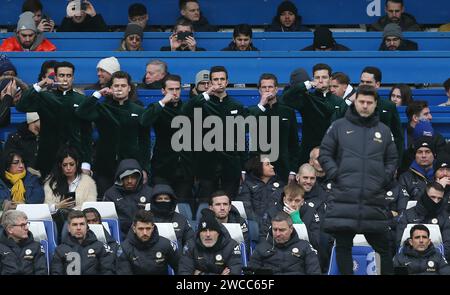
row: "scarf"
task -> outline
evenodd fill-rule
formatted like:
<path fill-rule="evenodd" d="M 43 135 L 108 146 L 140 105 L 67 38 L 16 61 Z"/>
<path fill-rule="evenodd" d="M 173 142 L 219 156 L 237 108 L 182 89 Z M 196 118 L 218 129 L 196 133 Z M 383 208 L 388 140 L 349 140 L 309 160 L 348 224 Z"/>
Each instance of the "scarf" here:
<path fill-rule="evenodd" d="M 26 175 L 26 171 L 25 169 L 22 173 L 16 174 L 11 174 L 10 172 L 6 171 L 5 172 L 5 176 L 13 185 L 11 189 L 12 201 L 16 202 L 17 203 L 25 203 L 25 188 L 22 180 Z"/>

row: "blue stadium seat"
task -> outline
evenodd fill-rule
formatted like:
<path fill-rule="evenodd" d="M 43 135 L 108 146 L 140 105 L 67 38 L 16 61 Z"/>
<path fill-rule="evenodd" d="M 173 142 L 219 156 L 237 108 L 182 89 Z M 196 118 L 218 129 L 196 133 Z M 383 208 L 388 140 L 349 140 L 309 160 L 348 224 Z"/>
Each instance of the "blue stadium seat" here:
<path fill-rule="evenodd" d="M 120 244 L 122 240 L 121 238 L 125 239 L 127 237 L 121 237 L 120 232 L 119 222 L 115 206 L 113 202 L 84 202 L 81 210 L 88 208 L 93 208 L 97 209 L 101 216 L 102 222 L 107 222 L 111 232 L 111 236 Z"/>
<path fill-rule="evenodd" d="M 208 203 L 200 203 L 198 206 L 196 214 L 196 221 L 198 222 L 200 219 L 202 215 L 201 212 L 202 209 L 207 208 L 209 207 Z"/>
<path fill-rule="evenodd" d="M 228 231 L 232 239 L 234 239 L 239 245 L 241 253 L 242 264 L 245 268 L 247 265 L 248 257 L 247 257 L 245 241 L 241 227 L 239 223 L 222 223 Z"/>
<path fill-rule="evenodd" d="M 192 211 L 191 207 L 189 203 L 178 203 L 175 211 L 181 214 L 186 217 L 188 221 L 191 221 L 193 218 Z"/>
<path fill-rule="evenodd" d="M 251 255 L 256 247 L 256 245 L 259 241 L 259 227 L 257 222 L 253 220 L 247 220 L 249 228 L 249 234 L 251 243 L 250 247 L 251 253 Z"/>
<path fill-rule="evenodd" d="M 169 240 L 174 250 L 177 251 L 178 249 L 178 245 L 176 236 L 174 228 L 172 223 L 155 223 L 156 226 L 158 230 L 159 235 Z M 175 274 L 173 269 L 169 266 L 168 267 L 168 273 L 169 275 L 173 275 Z"/>
<path fill-rule="evenodd" d="M 30 221 L 29 230 L 33 235 L 34 240 L 40 243 L 45 252 L 45 256 L 47 262 L 48 274 L 50 270 L 50 257 L 54 254 L 49 252 L 49 242 L 47 234 L 44 223 L 41 221 Z"/>

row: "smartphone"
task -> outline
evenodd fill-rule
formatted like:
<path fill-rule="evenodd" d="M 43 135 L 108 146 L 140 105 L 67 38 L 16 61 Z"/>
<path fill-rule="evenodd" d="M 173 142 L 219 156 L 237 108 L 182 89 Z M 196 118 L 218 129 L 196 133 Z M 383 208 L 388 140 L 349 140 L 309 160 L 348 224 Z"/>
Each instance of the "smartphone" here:
<path fill-rule="evenodd" d="M 75 201 L 75 196 L 76 198 L 75 192 L 69 192 L 65 194 L 62 199 L 64 200 L 67 199 L 71 198 L 72 201 Z"/>
<path fill-rule="evenodd" d="M 192 38 L 193 34 L 192 32 L 178 32 L 177 35 L 177 39 L 181 41 L 186 40 L 187 37 L 190 36 L 191 36 Z"/>
<path fill-rule="evenodd" d="M 83 11 L 87 11 L 86 10 L 88 6 L 86 2 L 82 1 L 80 5 L 80 9 Z"/>

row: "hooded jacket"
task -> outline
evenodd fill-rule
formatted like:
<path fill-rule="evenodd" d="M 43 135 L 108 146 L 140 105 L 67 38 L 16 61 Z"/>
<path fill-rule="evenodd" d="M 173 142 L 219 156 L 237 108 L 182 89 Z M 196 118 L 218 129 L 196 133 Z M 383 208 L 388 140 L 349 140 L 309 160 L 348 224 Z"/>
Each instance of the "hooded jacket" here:
<path fill-rule="evenodd" d="M 434 247 L 433 243 L 430 243 L 429 247 L 425 251 L 421 252 L 416 251 L 409 243 L 409 239 L 404 242 L 403 248 L 400 253 L 395 256 L 393 262 L 394 267 L 407 267 L 408 273 L 410 275 L 450 275 L 450 267 L 445 259 L 439 251 Z"/>
<path fill-rule="evenodd" d="M 300 240 L 295 229 L 294 229 L 289 240 L 283 244 L 276 244 L 271 233 L 267 238 L 261 241 L 256 247 L 250 259 L 249 267 L 254 269 L 263 268 L 268 268 L 272 269 L 274 275 L 320 275 L 321 271 L 317 252 L 306 240 Z"/>
<path fill-rule="evenodd" d="M 24 49 L 20 43 L 17 36 L 13 36 L 6 39 L 3 42 L 0 46 L 0 52 L 3 51 L 7 52 L 16 51 L 39 51 L 43 52 L 56 51 L 56 46 L 47 39 L 45 38 L 44 37 L 42 33 L 38 33 L 40 34 L 36 34 L 36 37 L 35 41 L 29 50 L 24 50 Z"/>
<path fill-rule="evenodd" d="M 386 202 L 384 196 L 385 190 L 392 180 L 397 166 L 397 152 L 390 129 L 385 125 L 379 122 L 379 118 L 376 111 L 368 117 L 361 117 L 357 112 L 353 104 L 346 113 L 345 118 L 339 119 L 331 125 L 322 141 L 319 159 L 321 165 L 326 174 L 334 183 L 327 201 L 327 209 L 323 226 L 325 231 L 331 233 L 341 231 L 348 231 L 356 233 L 376 233 L 385 232 L 388 228 L 388 222 L 386 212 Z"/>
<path fill-rule="evenodd" d="M 168 223 L 172 223 L 174 228 L 177 239 L 178 244 L 180 249 L 190 240 L 194 238 L 194 232 L 190 226 L 185 216 L 175 211 L 177 200 L 175 194 L 173 190 L 170 186 L 162 184 L 156 184 L 153 189 L 151 199 L 151 211 L 154 215 L 155 222 Z M 156 202 L 155 200 L 157 196 L 163 194 L 168 194 L 171 198 L 171 202 Z"/>
<path fill-rule="evenodd" d="M 90 230 L 88 230 L 85 238 L 81 244 L 69 233 L 62 242 L 55 250 L 55 253 L 51 265 L 51 275 L 66 275 L 68 267 L 71 262 L 66 259 L 69 252 L 76 252 L 80 255 L 81 261 L 81 275 L 110 275 L 114 274 L 114 257 L 112 249 L 109 246 L 98 241 L 94 233 Z"/>
<path fill-rule="evenodd" d="M 218 240 L 214 246 L 210 248 L 204 247 L 199 236 L 200 231 L 198 231 L 195 239 L 189 241 L 188 244 L 183 247 L 183 253 L 180 259 L 179 268 L 179 275 L 193 275 L 195 270 L 200 270 L 202 275 L 220 275 L 227 266 L 230 270 L 230 275 L 241 275 L 242 267 L 241 252 L 239 244 L 231 238 L 229 234 L 223 225 L 220 225 L 221 229 Z"/>
<path fill-rule="evenodd" d="M 168 264 L 172 267 L 176 273 L 178 269 L 179 256 L 178 252 L 174 250 L 169 240 L 159 235 L 157 226 L 156 225 L 149 240 L 144 242 L 138 239 L 135 233 L 131 232 L 121 246 L 123 251 L 118 258 L 117 274 L 122 275 L 167 275 L 168 271 Z"/>
<path fill-rule="evenodd" d="M 34 241 L 32 233 L 28 231 L 28 238 L 17 243 L 13 240 L 7 237 L 5 231 L 1 227 L 0 238 L 0 275 L 48 275 L 47 261 L 44 250 L 38 242 Z"/>
<path fill-rule="evenodd" d="M 150 202 L 152 196 L 150 187 L 143 184 L 142 169 L 138 162 L 134 159 L 125 159 L 120 162 L 115 174 L 115 184 L 105 192 L 103 201 L 109 201 L 114 202 L 119 219 L 120 228 L 122 237 L 126 237 L 133 222 L 134 216 L 139 209 L 144 209 L 146 204 Z M 140 177 L 136 189 L 131 191 L 125 190 L 120 177 L 126 170 L 136 170 Z"/>
<path fill-rule="evenodd" d="M 280 199 L 283 189 L 283 183 L 279 181 L 276 176 L 270 178 L 266 184 L 262 180 L 250 173 L 247 175 L 245 180 L 240 187 L 239 193 L 236 200 L 243 202 L 248 219 L 256 221 L 260 224 L 263 215 L 268 209 L 276 204 Z"/>
<path fill-rule="evenodd" d="M 428 197 L 426 191 L 417 202 L 416 206 L 404 211 L 399 218 L 398 222 L 396 236 L 397 234 L 396 245 L 400 245 L 401 239 L 404 231 L 408 224 L 438 224 L 440 229 L 443 241 L 445 257 L 448 259 L 450 256 L 450 218 L 446 210 L 446 206 L 447 204 L 445 199 L 440 201 L 439 203 L 435 203 L 432 199 Z"/>
<path fill-rule="evenodd" d="M 268 28 L 265 30 L 268 32 L 310 32 L 311 30 L 307 27 L 303 25 L 302 24 L 302 18 L 300 15 L 296 15 L 296 20 L 294 24 L 290 27 L 283 26 L 280 22 L 280 17 L 281 16 L 278 15 L 274 16 L 272 22 Z"/>

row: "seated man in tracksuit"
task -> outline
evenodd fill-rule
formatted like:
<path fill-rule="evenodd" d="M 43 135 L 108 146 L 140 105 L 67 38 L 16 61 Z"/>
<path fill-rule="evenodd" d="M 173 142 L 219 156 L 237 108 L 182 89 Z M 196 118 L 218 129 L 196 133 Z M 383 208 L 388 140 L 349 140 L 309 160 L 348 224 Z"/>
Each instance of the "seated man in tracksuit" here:
<path fill-rule="evenodd" d="M 249 268 L 255 270 L 263 268 L 267 268 L 272 269 L 274 275 L 320 275 L 321 271 L 317 251 L 307 241 L 299 239 L 298 235 L 293 227 L 293 222 L 291 217 L 285 212 L 279 211 L 271 221 L 271 231 L 265 240 L 261 241 L 257 246 L 250 259 Z"/>
<path fill-rule="evenodd" d="M 209 208 L 202 209 L 202 216 L 199 222 L 199 226 L 195 240 L 190 240 L 188 244 L 183 248 L 183 254 L 180 260 L 178 274 L 183 275 L 240 275 L 242 270 L 240 245 L 234 240 L 230 236 L 226 229 L 217 221 L 213 212 Z"/>
<path fill-rule="evenodd" d="M 437 182 L 432 182 L 426 185 L 426 191 L 418 201 L 416 206 L 404 211 L 401 215 L 397 227 L 397 245 L 400 245 L 401 240 L 404 230 L 408 224 L 435 224 L 439 225 L 444 245 L 444 252 L 447 259 L 450 258 L 450 222 L 448 213 L 446 211 L 447 202 L 443 201 L 444 195 L 444 188 Z"/>
<path fill-rule="evenodd" d="M 194 232 L 188 222 L 186 217 L 179 213 L 175 211 L 177 203 L 177 199 L 173 190 L 169 185 L 161 184 L 156 184 L 153 189 L 152 193 L 151 202 L 151 212 L 153 213 L 155 222 L 160 223 L 171 223 L 174 228 L 177 240 L 178 245 L 178 249 L 182 249 L 183 247 L 189 240 L 194 238 Z"/>
<path fill-rule="evenodd" d="M 450 267 L 445 259 L 439 251 L 431 242 L 429 229 L 424 224 L 417 224 L 410 229 L 410 238 L 405 241 L 402 250 L 394 258 L 394 267 L 405 267 L 408 273 L 408 274 L 421 275 L 450 275 Z"/>
<path fill-rule="evenodd" d="M 44 250 L 41 246 L 39 242 L 34 241 L 32 233 L 29 230 L 28 218 L 24 212 L 16 210 L 9 210 L 4 212 L 2 218 L 2 227 L 0 227 L 0 275 L 47 275 L 48 273 L 47 262 Z"/>
<path fill-rule="evenodd" d="M 132 231 L 130 231 L 126 239 L 122 244 L 122 252 L 118 258 L 117 274 L 122 275 L 167 275 L 169 264 L 177 273 L 179 258 L 179 254 L 173 248 L 169 240 L 159 235 L 157 226 L 154 223 L 154 218 L 152 213 L 141 209 L 136 214 L 133 222 Z"/>
<path fill-rule="evenodd" d="M 243 217 L 241 217 L 239 212 L 231 203 L 229 196 L 223 191 L 215 191 L 211 196 L 209 202 L 209 207 L 214 213 L 217 220 L 221 223 L 236 223 L 240 224 L 241 229 L 243 236 L 247 255 L 250 255 L 250 241 L 249 230 L 247 222 Z"/>
<path fill-rule="evenodd" d="M 88 229 L 87 221 L 83 211 L 75 210 L 68 213 L 68 235 L 56 249 L 51 265 L 51 275 L 113 275 L 115 270 L 114 263 L 114 257 L 113 252 L 108 245 L 98 241 L 94 233 Z"/>
<path fill-rule="evenodd" d="M 320 218 L 318 213 L 311 207 L 305 203 L 304 196 L 305 192 L 303 188 L 294 182 L 284 187 L 284 191 L 281 200 L 273 207 L 266 212 L 263 217 L 263 225 L 260 229 L 260 240 L 265 240 L 268 234 L 271 232 L 272 220 L 279 212 L 285 212 L 290 215 L 294 224 L 300 224 L 304 223 L 307 229 L 309 241 L 314 248 L 320 251 Z"/>
<path fill-rule="evenodd" d="M 116 171 L 114 185 L 107 190 L 102 201 L 113 201 L 119 218 L 121 237 L 121 239 L 125 239 L 134 219 L 134 216 L 139 209 L 144 209 L 146 204 L 150 203 L 151 195 L 151 188 L 143 183 L 143 175 L 142 168 L 136 159 L 125 159 L 120 162 Z"/>

